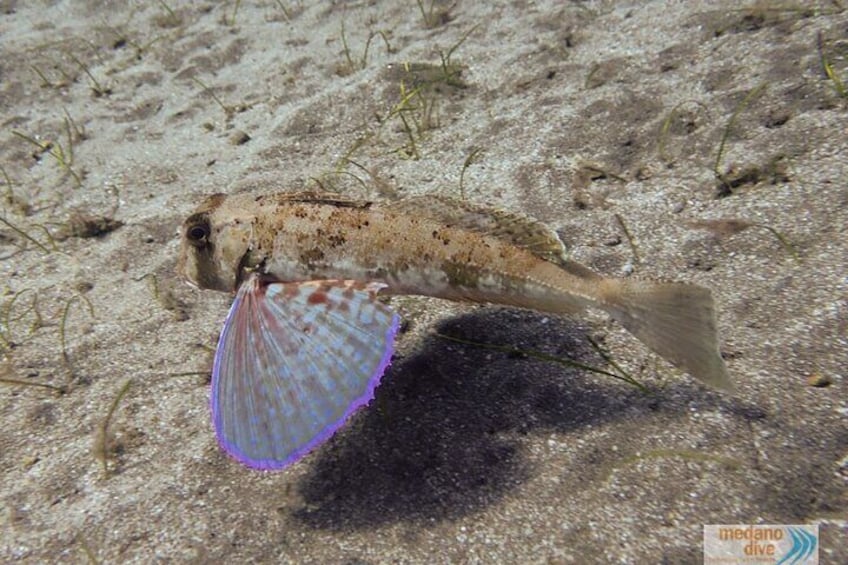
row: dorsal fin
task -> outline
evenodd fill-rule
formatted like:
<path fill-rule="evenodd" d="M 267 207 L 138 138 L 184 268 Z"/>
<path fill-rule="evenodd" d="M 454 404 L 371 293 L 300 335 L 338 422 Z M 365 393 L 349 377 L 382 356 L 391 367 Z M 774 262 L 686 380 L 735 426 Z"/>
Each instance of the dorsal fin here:
<path fill-rule="evenodd" d="M 542 259 L 563 266 L 567 263 L 567 250 L 555 231 L 537 220 L 515 213 L 498 209 L 490 209 L 461 200 L 439 196 L 430 195 L 407 198 L 382 205 L 383 208 L 393 211 L 424 216 L 449 226 L 476 232 L 493 237 L 525 249 Z"/>
<path fill-rule="evenodd" d="M 313 204 L 326 205 L 345 208 L 368 208 L 372 206 L 372 201 L 363 201 L 347 199 L 340 195 L 334 193 L 324 192 L 302 191 L 301 192 L 285 193 L 279 193 L 259 196 L 256 200 L 265 199 L 278 202 L 297 202 Z"/>

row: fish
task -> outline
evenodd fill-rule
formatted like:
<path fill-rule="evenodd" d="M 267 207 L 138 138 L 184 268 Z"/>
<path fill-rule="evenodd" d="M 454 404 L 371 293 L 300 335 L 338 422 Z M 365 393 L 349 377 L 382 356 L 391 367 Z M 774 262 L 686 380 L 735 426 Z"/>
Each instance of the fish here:
<path fill-rule="evenodd" d="M 339 195 L 314 192 L 209 195 L 182 224 L 178 271 L 191 286 L 236 294 L 223 326 L 213 362 L 210 408 L 218 442 L 231 457 L 253 469 L 274 470 L 288 467 L 331 437 L 357 410 L 369 403 L 390 360 L 401 319 L 379 295 L 416 295 L 529 309 L 557 315 L 574 315 L 590 307 L 605 311 L 651 350 L 710 387 L 732 392 L 734 388 L 720 353 L 714 303 L 710 289 L 693 284 L 604 277 L 568 258 L 568 251 L 556 232 L 544 223 L 520 214 L 441 196 L 409 197 L 387 202 L 347 199 Z"/>

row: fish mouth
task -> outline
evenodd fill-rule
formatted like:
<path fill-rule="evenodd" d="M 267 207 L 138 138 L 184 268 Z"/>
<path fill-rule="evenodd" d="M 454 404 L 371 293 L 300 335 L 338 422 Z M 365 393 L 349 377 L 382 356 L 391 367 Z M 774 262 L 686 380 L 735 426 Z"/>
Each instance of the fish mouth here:
<path fill-rule="evenodd" d="M 189 277 L 187 273 L 188 258 L 184 243 L 181 248 L 175 269 L 177 276 L 185 283 L 194 288 L 199 288 L 196 282 Z"/>
<path fill-rule="evenodd" d="M 198 260 L 197 256 L 183 244 L 177 263 L 175 270 L 177 277 L 189 286 L 195 289 L 200 290 L 213 287 L 208 286 L 204 276 L 204 270 Z"/>
<path fill-rule="evenodd" d="M 182 280 L 182 282 L 195 289 L 200 289 L 200 285 L 198 284 L 196 280 L 188 276 L 185 269 L 185 265 L 179 263 L 176 270 L 177 272 L 178 278 Z"/>

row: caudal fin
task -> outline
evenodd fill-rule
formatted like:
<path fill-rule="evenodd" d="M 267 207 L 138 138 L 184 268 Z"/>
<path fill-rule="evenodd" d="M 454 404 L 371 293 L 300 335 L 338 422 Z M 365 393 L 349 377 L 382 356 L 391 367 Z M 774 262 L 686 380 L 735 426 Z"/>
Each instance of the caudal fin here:
<path fill-rule="evenodd" d="M 613 292 L 605 293 L 605 309 L 630 332 L 654 351 L 672 363 L 712 387 L 727 390 L 734 390 L 719 350 L 713 301 L 709 290 L 695 285 L 680 283 L 650 283 L 634 281 L 616 281 Z"/>

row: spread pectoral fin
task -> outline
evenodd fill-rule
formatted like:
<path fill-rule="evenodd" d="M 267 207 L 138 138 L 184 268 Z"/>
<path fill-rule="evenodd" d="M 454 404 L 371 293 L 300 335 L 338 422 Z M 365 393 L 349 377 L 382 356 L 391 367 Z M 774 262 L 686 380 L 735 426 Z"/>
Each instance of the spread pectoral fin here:
<path fill-rule="evenodd" d="M 382 285 L 340 280 L 314 281 L 302 283 L 264 283 L 255 274 L 241 285 L 221 332 L 213 367 L 211 404 L 213 421 L 220 444 L 234 458 L 251 467 L 262 469 L 280 469 L 294 462 L 330 437 L 356 409 L 368 403 L 374 397 L 374 390 L 390 361 L 399 318 L 388 306 L 378 301 L 376 296 Z"/>

